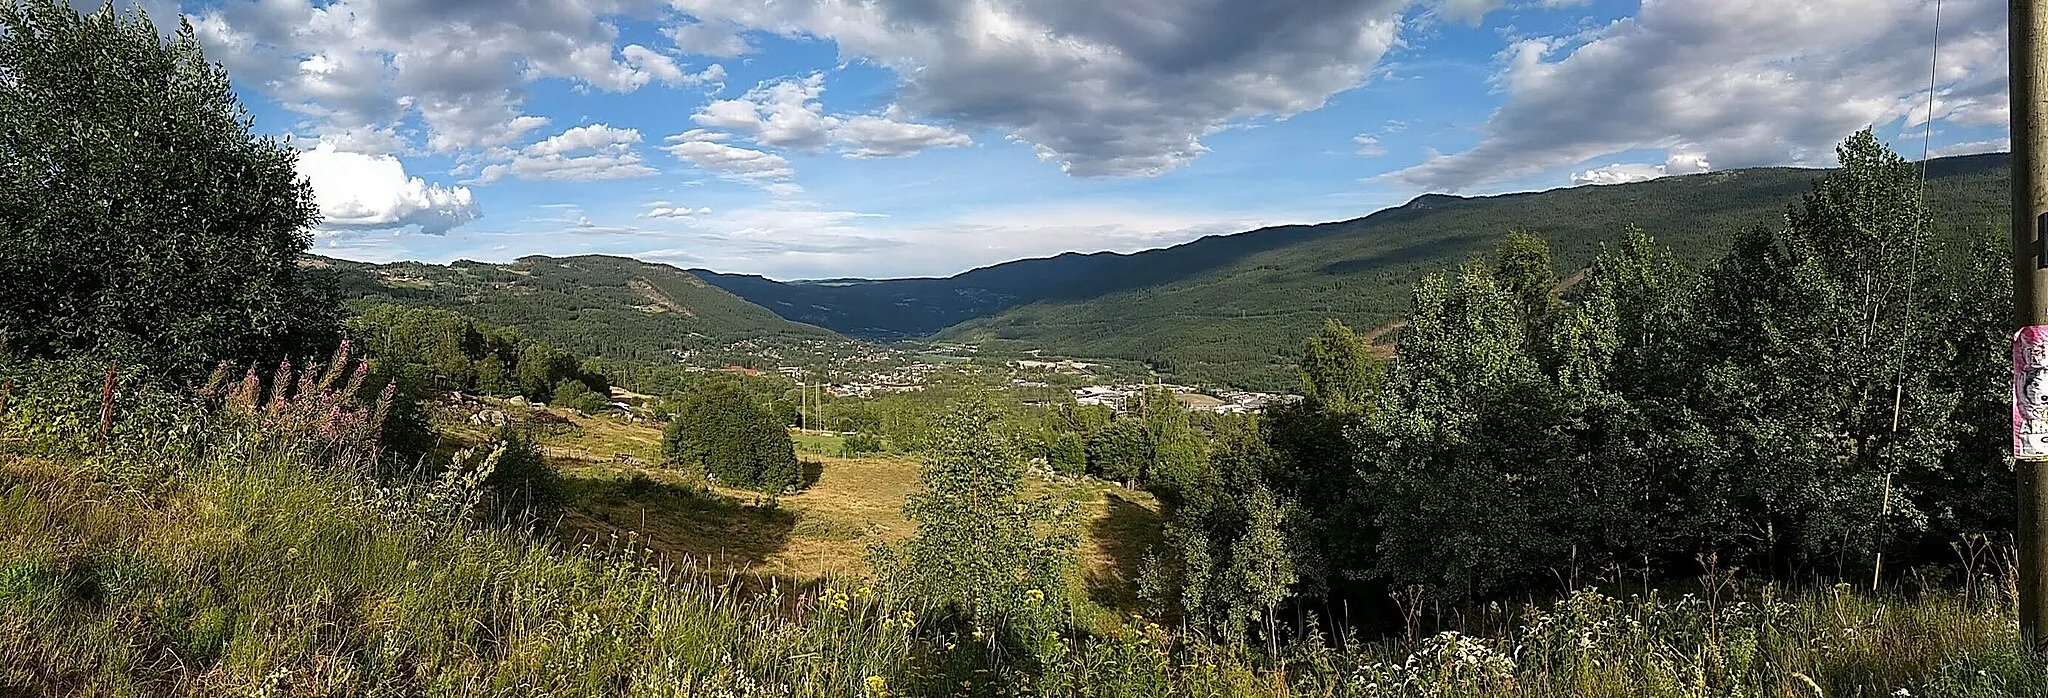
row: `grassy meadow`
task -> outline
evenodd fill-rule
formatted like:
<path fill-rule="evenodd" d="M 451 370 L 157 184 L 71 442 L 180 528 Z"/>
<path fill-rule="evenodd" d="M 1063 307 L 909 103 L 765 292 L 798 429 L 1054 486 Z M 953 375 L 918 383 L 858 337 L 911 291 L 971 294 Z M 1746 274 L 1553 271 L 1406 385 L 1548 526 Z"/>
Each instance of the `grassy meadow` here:
<path fill-rule="evenodd" d="M 813 483 L 796 493 L 772 498 L 747 490 L 712 484 L 699 475 L 660 466 L 661 425 L 609 415 L 588 416 L 557 410 L 566 423 L 538 430 L 538 445 L 547 463 L 562 473 L 573 504 L 560 522 L 568 539 L 630 534 L 657 554 L 724 572 L 807 580 L 869 577 L 867 554 L 872 545 L 900 540 L 912 531 L 901 511 L 906 498 L 919 487 L 917 456 L 906 454 L 877 454 L 853 459 L 839 456 L 844 438 L 829 432 L 792 430 L 792 439 Z M 1029 482 L 1033 493 L 1052 494 L 1077 505 L 1086 532 L 1082 590 L 1106 610 L 1127 613 L 1137 609 L 1135 582 L 1146 546 L 1160 538 L 1159 504 L 1153 494 L 1091 479 L 1038 480 Z M 488 440 L 491 429 L 467 422 L 473 408 L 441 407 L 435 414 L 436 430 L 448 438 L 447 450 Z M 489 407 L 529 418 L 531 410 L 488 401 Z"/>

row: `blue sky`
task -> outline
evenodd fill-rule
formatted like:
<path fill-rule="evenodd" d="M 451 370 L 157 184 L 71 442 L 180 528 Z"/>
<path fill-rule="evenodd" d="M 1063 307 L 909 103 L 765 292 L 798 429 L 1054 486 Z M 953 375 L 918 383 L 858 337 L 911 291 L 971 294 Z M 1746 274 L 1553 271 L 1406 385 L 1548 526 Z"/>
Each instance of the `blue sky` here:
<path fill-rule="evenodd" d="M 292 135 L 325 214 L 315 251 L 344 258 L 505 261 L 529 254 L 607 253 L 774 278 L 945 275 L 1005 260 L 1071 251 L 1132 251 L 1263 225 L 1349 219 L 1431 192 L 1477 194 L 1602 184 L 1755 165 L 1829 165 L 1833 143 L 1866 124 L 1914 158 L 1926 133 L 1933 0 L 1298 0 L 1281 4 L 1224 0 L 348 0 L 143 0 L 154 15 L 188 14 L 211 57 L 228 67 L 261 132 Z M 1937 155 L 2005 148 L 2004 2 L 1946 0 L 1930 142 Z"/>

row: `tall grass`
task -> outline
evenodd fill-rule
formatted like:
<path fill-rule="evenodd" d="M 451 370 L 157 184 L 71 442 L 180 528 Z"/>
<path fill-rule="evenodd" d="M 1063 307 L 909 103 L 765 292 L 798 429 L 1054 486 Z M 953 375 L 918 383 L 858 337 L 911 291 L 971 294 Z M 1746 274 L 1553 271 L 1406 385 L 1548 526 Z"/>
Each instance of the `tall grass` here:
<path fill-rule="evenodd" d="M 655 559 L 629 537 L 565 545 L 524 528 L 493 526 L 465 513 L 494 456 L 478 451 L 409 479 L 377 478 L 372 469 L 334 463 L 358 451 L 262 439 L 262 422 L 125 381 L 108 444 L 93 444 L 103 366 L 0 364 L 0 378 L 20 382 L 0 433 L 0 695 L 721 696 L 1037 695 L 1070 696 L 2048 696 L 2048 672 L 2020 646 L 2006 567 L 1987 564 L 1958 589 L 1936 584 L 1875 595 L 1840 587 L 1796 591 L 1711 585 L 1696 594 L 1614 596 L 1586 590 L 1553 604 L 1502 612 L 1489 630 L 1381 640 L 1298 638 L 1278 658 L 1181 636 L 1139 619 L 1064 630 L 1023 657 L 973 620 L 908 599 L 885 599 L 858 583 L 793 588 L 693 573 L 688 561 Z"/>

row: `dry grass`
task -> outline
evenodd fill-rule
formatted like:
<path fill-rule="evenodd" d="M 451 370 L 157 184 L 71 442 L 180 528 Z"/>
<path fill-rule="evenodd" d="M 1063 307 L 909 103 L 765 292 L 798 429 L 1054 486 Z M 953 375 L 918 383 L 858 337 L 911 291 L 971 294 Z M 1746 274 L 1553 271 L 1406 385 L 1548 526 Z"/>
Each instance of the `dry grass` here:
<path fill-rule="evenodd" d="M 770 500 L 755 492 L 711 485 L 699 477 L 659 466 L 661 425 L 609 416 L 584 416 L 556 410 L 572 424 L 542 435 L 540 442 L 545 459 L 569 479 L 575 509 L 563 519 L 574 536 L 635 532 L 652 548 L 675 559 L 693 559 L 712 570 L 801 579 L 868 576 L 867 553 L 872 544 L 902 539 L 913 531 L 900 512 L 905 499 L 919 487 L 919 463 L 897 456 L 850 458 L 822 455 L 828 445 L 809 442 L 802 459 L 821 468 L 818 481 L 804 491 Z M 1132 591 L 1144 545 L 1158 538 L 1157 502 L 1151 495 L 1100 482 L 1052 483 L 1034 480 L 1031 493 L 1056 495 L 1079 504 L 1087 537 L 1083 554 L 1084 576 L 1090 595 L 1110 607 L 1128 611 L 1136 600 Z M 467 423 L 467 413 L 437 415 L 436 429 L 456 441 L 473 444 L 487 438 L 489 428 Z M 526 413 L 499 405 L 516 418 Z M 797 438 L 824 439 L 818 434 L 799 434 Z"/>

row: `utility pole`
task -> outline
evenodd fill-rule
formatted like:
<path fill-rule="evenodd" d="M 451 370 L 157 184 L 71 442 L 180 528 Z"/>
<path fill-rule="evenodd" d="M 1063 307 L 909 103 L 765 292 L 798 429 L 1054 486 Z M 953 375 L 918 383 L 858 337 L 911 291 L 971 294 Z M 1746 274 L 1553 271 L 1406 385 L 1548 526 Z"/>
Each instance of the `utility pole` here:
<path fill-rule="evenodd" d="M 2037 0 L 2009 0 L 2010 112 L 2012 207 L 2010 229 L 2013 246 L 2015 316 L 2019 329 L 2048 325 L 2048 256 L 2044 256 L 2043 224 L 2048 222 L 2048 139 L 2048 59 L 2048 7 Z M 2043 525 L 2048 522 L 2048 490 L 2044 490 L 2043 469 L 2048 467 L 2048 460 L 2022 460 L 2015 463 L 2018 480 L 2018 610 L 2022 637 L 2037 650 L 2044 649 L 2043 640 L 2048 638 L 2048 585 L 2048 536 L 2044 536 Z"/>

